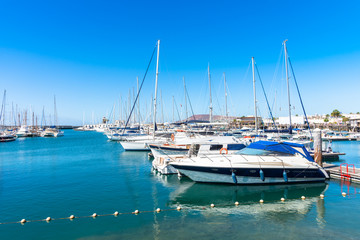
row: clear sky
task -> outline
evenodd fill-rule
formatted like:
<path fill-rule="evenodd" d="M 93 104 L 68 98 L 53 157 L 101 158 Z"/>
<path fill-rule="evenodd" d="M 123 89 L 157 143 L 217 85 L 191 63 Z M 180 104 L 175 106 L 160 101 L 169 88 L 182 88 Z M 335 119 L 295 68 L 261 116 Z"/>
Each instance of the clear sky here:
<path fill-rule="evenodd" d="M 182 78 L 185 77 L 191 103 L 196 114 L 208 113 L 209 98 L 206 66 L 210 63 L 213 97 L 214 114 L 224 114 L 224 97 L 223 74 L 225 72 L 228 85 L 228 102 L 229 114 L 239 116 L 253 114 L 253 95 L 250 60 L 254 56 L 270 101 L 276 116 L 286 116 L 286 84 L 283 67 L 282 42 L 288 38 L 287 45 L 308 115 L 328 113 L 336 108 L 345 113 L 360 111 L 360 1 L 175 1 L 20 1 L 2 0 L 0 6 L 0 91 L 7 90 L 7 116 L 13 104 L 21 111 L 33 109 L 40 119 L 43 106 L 48 115 L 53 113 L 53 98 L 56 94 L 59 122 L 63 124 L 81 124 L 84 112 L 86 122 L 92 122 L 92 112 L 96 120 L 109 114 L 116 103 L 116 117 L 120 115 L 119 103 L 121 99 L 123 111 L 128 102 L 129 91 L 136 90 L 136 76 L 142 79 L 151 54 L 157 40 L 161 40 L 160 53 L 159 93 L 162 93 L 164 121 L 172 121 L 172 96 L 174 96 L 180 113 L 184 117 L 184 98 Z M 155 71 L 155 60 L 145 81 L 140 100 L 143 117 L 149 116 L 151 97 L 154 93 Z M 300 104 L 292 81 L 291 86 L 291 96 L 294 114 L 301 114 Z M 263 94 L 258 84 L 257 88 L 258 102 L 261 116 L 268 117 Z M 161 106 L 157 115 L 161 121 Z"/>

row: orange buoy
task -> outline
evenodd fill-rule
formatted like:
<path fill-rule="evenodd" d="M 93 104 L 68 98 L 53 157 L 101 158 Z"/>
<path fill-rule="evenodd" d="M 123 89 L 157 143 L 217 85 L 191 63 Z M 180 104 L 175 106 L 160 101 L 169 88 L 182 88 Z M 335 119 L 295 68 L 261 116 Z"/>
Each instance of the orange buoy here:
<path fill-rule="evenodd" d="M 222 151 L 225 151 L 225 154 L 228 154 L 228 152 L 227 148 L 221 148 L 220 150 L 220 154 L 222 154 Z"/>

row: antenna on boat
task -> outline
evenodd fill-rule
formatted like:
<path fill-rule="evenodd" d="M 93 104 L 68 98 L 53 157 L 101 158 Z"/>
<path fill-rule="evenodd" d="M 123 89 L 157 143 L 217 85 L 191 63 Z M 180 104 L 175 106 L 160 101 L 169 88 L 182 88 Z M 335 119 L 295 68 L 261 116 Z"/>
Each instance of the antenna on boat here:
<path fill-rule="evenodd" d="M 291 110 L 290 93 L 289 82 L 288 65 L 288 55 L 286 46 L 286 42 L 288 41 L 287 39 L 283 42 L 284 48 L 285 64 L 287 87 L 288 97 L 289 115 L 289 133 L 292 134 L 292 129 L 291 114 Z"/>
<path fill-rule="evenodd" d="M 160 44 L 160 40 L 158 40 L 157 45 L 157 54 L 156 71 L 155 88 L 154 106 L 154 110 L 153 123 L 153 136 L 155 139 L 156 122 L 156 111 L 157 95 L 158 80 L 158 76 L 159 60 L 159 54 Z"/>
<path fill-rule="evenodd" d="M 255 77 L 255 66 L 254 68 L 255 64 L 254 57 L 252 57 L 252 66 L 253 80 L 253 84 L 254 100 L 254 104 L 255 120 L 255 130 L 256 136 L 258 131 L 257 116 L 257 111 L 256 98 L 256 94 Z"/>

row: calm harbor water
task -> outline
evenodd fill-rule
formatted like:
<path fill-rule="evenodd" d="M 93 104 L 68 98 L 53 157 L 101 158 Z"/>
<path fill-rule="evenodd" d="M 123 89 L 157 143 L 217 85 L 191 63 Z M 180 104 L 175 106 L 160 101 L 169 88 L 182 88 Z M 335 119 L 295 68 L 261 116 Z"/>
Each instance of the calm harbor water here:
<path fill-rule="evenodd" d="M 0 225 L 1 239 L 155 239 L 319 239 L 359 239 L 360 231 L 357 220 L 360 215 L 360 193 L 357 185 L 348 186 L 337 181 L 330 181 L 324 184 L 277 186 L 231 186 L 204 184 L 196 184 L 185 178 L 180 180 L 175 176 L 159 176 L 151 171 L 151 163 L 147 157 L 147 153 L 135 152 L 124 152 L 119 143 L 107 141 L 106 136 L 95 132 L 78 132 L 67 130 L 64 137 L 23 139 L 0 145 L 0 222 L 11 222 L 26 219 L 63 218 L 71 215 L 80 216 L 88 216 L 94 214 L 110 214 L 114 212 L 129 213 L 137 209 L 141 211 L 176 208 L 179 204 L 184 208 L 180 211 L 168 211 L 112 216 L 102 216 L 95 219 L 91 218 L 69 219 L 47 222 L 35 222 Z M 340 160 L 360 166 L 360 142 L 335 142 L 332 149 L 348 154 Z M 344 191 L 352 194 L 344 198 L 340 194 Z M 322 201 L 318 196 L 323 192 L 327 197 Z M 235 208 L 234 201 L 239 201 L 240 205 Z M 264 199 L 264 204 L 258 204 L 259 199 Z M 283 197 L 287 198 L 285 202 L 278 201 Z M 215 208 L 208 207 L 212 203 L 216 204 Z M 306 200 L 301 200 L 301 196 L 306 196 Z"/>

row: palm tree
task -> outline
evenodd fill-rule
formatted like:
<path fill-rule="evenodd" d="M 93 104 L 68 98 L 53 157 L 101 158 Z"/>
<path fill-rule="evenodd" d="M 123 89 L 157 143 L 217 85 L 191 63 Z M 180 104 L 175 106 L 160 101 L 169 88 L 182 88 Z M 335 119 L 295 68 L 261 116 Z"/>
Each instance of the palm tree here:
<path fill-rule="evenodd" d="M 333 112 L 331 114 L 332 117 L 340 117 L 341 116 L 341 112 L 338 110 L 337 109 L 333 110 Z"/>

